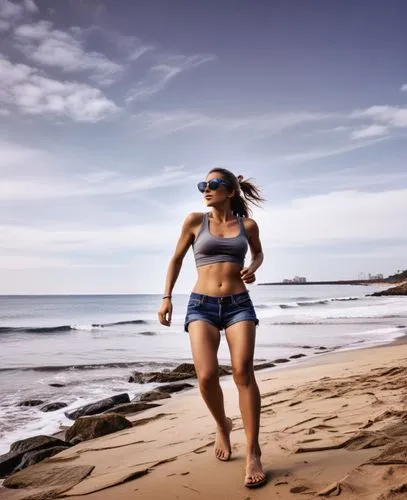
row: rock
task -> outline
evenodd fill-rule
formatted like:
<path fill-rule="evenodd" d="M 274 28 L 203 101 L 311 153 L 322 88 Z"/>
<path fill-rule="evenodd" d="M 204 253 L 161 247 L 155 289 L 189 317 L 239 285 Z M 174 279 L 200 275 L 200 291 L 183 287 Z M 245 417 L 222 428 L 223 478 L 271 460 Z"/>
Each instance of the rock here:
<path fill-rule="evenodd" d="M 159 404 L 152 404 L 144 402 L 131 402 L 129 403 L 116 406 L 109 410 L 107 410 L 103 413 L 115 413 L 124 415 L 137 413 L 148 409 L 160 406 Z"/>
<path fill-rule="evenodd" d="M 128 379 L 128 383 L 137 383 L 141 384 L 145 383 L 145 378 L 146 374 L 142 372 L 137 371 L 133 371 L 130 375 Z"/>
<path fill-rule="evenodd" d="M 11 444 L 10 448 L 10 452 L 17 453 L 24 453 L 30 451 L 58 446 L 69 446 L 69 444 L 57 438 L 50 436 L 43 435 L 40 435 L 17 441 Z"/>
<path fill-rule="evenodd" d="M 160 392 L 170 393 L 177 392 L 181 391 L 188 388 L 192 388 L 195 387 L 191 384 L 187 383 L 179 383 L 177 384 L 169 384 L 158 387 L 157 390 Z"/>
<path fill-rule="evenodd" d="M 65 387 L 66 385 L 67 384 L 57 383 L 49 383 L 48 385 L 52 387 L 61 388 L 61 387 Z"/>
<path fill-rule="evenodd" d="M 289 362 L 289 359 L 284 358 L 280 358 L 275 360 L 274 359 L 273 363 L 284 363 Z"/>
<path fill-rule="evenodd" d="M 221 365 L 219 367 L 219 376 L 231 375 L 232 373 L 232 367 Z"/>
<path fill-rule="evenodd" d="M 14 469 L 18 466 L 22 459 L 24 454 L 22 453 L 11 453 L 9 452 L 0 456 L 0 478 L 3 478 L 12 473 Z"/>
<path fill-rule="evenodd" d="M 299 353 L 301 354 L 296 354 L 289 357 L 291 359 L 296 359 L 301 358 L 307 356 L 304 354 Z"/>
<path fill-rule="evenodd" d="M 66 430 L 65 439 L 70 442 L 75 440 L 75 443 L 88 440 L 93 439 L 128 428 L 132 428 L 132 423 L 121 415 L 110 413 L 109 414 L 79 417 L 71 427 Z"/>
<path fill-rule="evenodd" d="M 176 382 L 192 378 L 197 378 L 194 364 L 188 363 L 183 363 L 170 371 L 154 372 L 145 372 L 133 371 L 127 382 L 132 382 L 141 384 L 154 382 L 157 383 L 167 383 Z M 221 365 L 219 368 L 219 376 L 231 375 L 231 367 Z"/>
<path fill-rule="evenodd" d="M 17 472 L 29 466 L 40 462 L 45 459 L 53 456 L 67 449 L 71 445 L 68 443 L 66 443 L 66 446 L 58 446 L 44 449 L 40 450 L 32 451 L 25 453 L 22 460 L 19 465 L 15 468 L 13 472 Z"/>
<path fill-rule="evenodd" d="M 137 383 L 141 384 L 153 382 L 163 383 L 170 382 L 176 382 L 191 378 L 191 376 L 187 374 L 181 374 L 169 372 L 148 372 L 144 373 L 135 371 L 129 376 L 128 382 L 133 383 Z"/>
<path fill-rule="evenodd" d="M 305 346 L 301 346 L 301 348 L 306 349 L 311 349 L 312 347 L 308 345 L 303 345 Z"/>
<path fill-rule="evenodd" d="M 17 406 L 22 407 L 31 407 L 38 406 L 44 404 L 44 401 L 40 400 L 25 400 L 18 403 L 17 402 Z"/>
<path fill-rule="evenodd" d="M 92 465 L 77 465 L 66 463 L 60 464 L 40 463 L 32 466 L 22 471 L 17 472 L 9 477 L 4 481 L 3 486 L 9 489 L 0 488 L 0 498 L 6 499 L 33 500 L 42 500 L 60 497 L 60 494 L 72 488 L 88 476 L 95 467 Z"/>
<path fill-rule="evenodd" d="M 66 403 L 62 402 L 55 402 L 53 403 L 49 403 L 45 405 L 40 408 L 40 411 L 45 412 L 50 412 L 55 411 L 68 406 Z"/>
<path fill-rule="evenodd" d="M 192 377 L 196 377 L 196 372 L 195 367 L 193 363 L 183 363 L 174 368 L 171 373 L 181 373 L 188 374 Z"/>
<path fill-rule="evenodd" d="M 72 420 L 75 420 L 80 417 L 85 416 L 93 415 L 102 413 L 109 409 L 110 409 L 119 404 L 129 403 L 130 399 L 127 393 L 122 393 L 124 394 L 115 395 L 111 397 L 83 406 L 73 410 L 67 411 L 64 413 L 66 417 Z"/>
<path fill-rule="evenodd" d="M 274 367 L 275 365 L 274 363 L 270 362 L 264 362 L 266 363 L 257 364 L 259 365 L 254 365 L 254 371 L 261 370 L 267 368 Z"/>
<path fill-rule="evenodd" d="M 153 390 L 140 395 L 139 400 L 140 401 L 149 402 L 162 399 L 166 399 L 171 397 L 169 393 L 158 391 L 160 390 Z"/>
<path fill-rule="evenodd" d="M 192 376 L 187 374 L 188 373 L 169 373 L 157 372 L 155 373 L 150 375 L 146 380 L 146 382 L 165 383 L 172 382 L 176 382 L 191 378 L 192 378 Z"/>
<path fill-rule="evenodd" d="M 37 436 L 22 440 L 17 441 L 12 444 L 8 453 L 0 456 L 0 477 L 4 477 L 13 472 L 16 467 L 18 467 L 26 453 L 51 448 L 58 446 L 67 448 L 71 445 L 69 443 L 53 437 L 42 435 Z"/>
<path fill-rule="evenodd" d="M 397 286 L 371 294 L 370 296 L 381 296 L 396 295 L 400 295 L 404 296 L 407 295 L 407 282 L 405 282 Z"/>

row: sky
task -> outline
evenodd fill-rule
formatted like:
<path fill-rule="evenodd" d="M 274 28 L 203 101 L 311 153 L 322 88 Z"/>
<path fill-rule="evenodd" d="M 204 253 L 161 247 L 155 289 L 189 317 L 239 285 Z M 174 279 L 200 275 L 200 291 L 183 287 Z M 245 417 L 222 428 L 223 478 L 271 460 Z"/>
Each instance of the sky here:
<path fill-rule="evenodd" d="M 257 271 L 257 282 L 275 281 L 299 275 L 311 280 L 359 278 L 361 272 L 390 274 L 407 267 L 407 29 L 407 3 L 403 0 L 275 0 L 206 2 L 185 0 L 103 0 L 0 0 L 0 294 L 105 293 L 162 293 L 169 260 L 188 212 L 207 211 L 196 185 L 212 167 L 225 167 L 258 183 L 267 201 L 262 208 L 254 208 L 253 217 L 258 223 L 265 257 L 263 266 Z M 188 293 L 197 278 L 191 249 L 186 256 L 174 293 Z"/>

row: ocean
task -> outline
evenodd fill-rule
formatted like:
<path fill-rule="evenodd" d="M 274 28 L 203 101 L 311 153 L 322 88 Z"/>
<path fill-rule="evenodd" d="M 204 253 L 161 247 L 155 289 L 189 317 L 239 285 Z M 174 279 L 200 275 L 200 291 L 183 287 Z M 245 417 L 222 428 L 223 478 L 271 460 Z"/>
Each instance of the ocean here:
<path fill-rule="evenodd" d="M 117 393 L 128 392 L 131 398 L 160 384 L 134 384 L 127 381 L 131 370 L 147 371 L 173 368 L 181 362 L 192 362 L 188 336 L 183 330 L 183 320 L 188 299 L 188 295 L 174 295 L 173 323 L 168 329 L 157 322 L 157 310 L 160 304 L 160 295 L 112 295 L 4 296 L 0 297 L 0 454 L 7 452 L 10 444 L 14 441 L 39 434 L 50 434 L 58 431 L 61 425 L 73 424 L 64 415 L 64 411 Z M 251 286 L 249 290 L 260 321 L 257 333 L 255 361 L 260 362 L 289 357 L 296 354 L 307 354 L 305 359 L 334 350 L 356 349 L 371 345 L 387 343 L 405 334 L 407 322 L 406 298 L 402 297 L 371 297 L 365 296 L 383 286 L 319 285 L 285 285 L 281 286 Z M 40 399 L 46 402 L 62 401 L 68 404 L 67 408 L 48 413 L 41 412 L 38 407 L 18 407 L 18 402 L 27 399 Z M 223 334 L 218 356 L 221 363 L 230 364 L 230 357 Z M 288 365 L 302 361 L 292 359 Z M 62 384 L 54 388 L 49 384 Z"/>

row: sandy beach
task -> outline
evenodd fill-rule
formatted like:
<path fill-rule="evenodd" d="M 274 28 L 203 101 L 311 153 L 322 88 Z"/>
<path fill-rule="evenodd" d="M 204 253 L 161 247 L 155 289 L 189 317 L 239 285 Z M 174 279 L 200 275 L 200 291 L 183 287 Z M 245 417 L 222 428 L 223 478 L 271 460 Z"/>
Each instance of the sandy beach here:
<path fill-rule="evenodd" d="M 4 484 L 20 489 L 0 488 L 0 497 L 11 500 L 57 498 L 100 500 L 140 498 L 147 499 L 167 498 L 182 499 L 263 499 L 326 498 L 338 496 L 342 499 L 407 499 L 407 346 L 404 337 L 390 345 L 328 354 L 288 367 L 280 367 L 256 373 L 262 397 L 262 410 L 260 439 L 263 455 L 263 464 L 269 478 L 268 484 L 258 490 L 249 490 L 243 486 L 245 463 L 245 440 L 238 404 L 237 391 L 230 377 L 222 379 L 227 413 L 235 423 L 232 433 L 232 459 L 225 463 L 216 460 L 213 453 L 214 423 L 196 389 L 172 397 L 160 406 L 129 418 L 134 423 L 132 428 L 79 444 L 51 458 L 11 476 Z"/>

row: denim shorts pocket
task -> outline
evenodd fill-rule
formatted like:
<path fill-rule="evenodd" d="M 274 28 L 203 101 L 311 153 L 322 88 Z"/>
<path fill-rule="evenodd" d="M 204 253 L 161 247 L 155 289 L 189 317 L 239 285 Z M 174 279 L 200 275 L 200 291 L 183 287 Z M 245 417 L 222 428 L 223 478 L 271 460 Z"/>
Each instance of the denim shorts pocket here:
<path fill-rule="evenodd" d="M 235 298 L 235 304 L 239 306 L 246 307 L 252 307 L 253 305 L 250 296 L 246 295 L 242 296 Z"/>
<path fill-rule="evenodd" d="M 191 298 L 189 299 L 188 308 L 197 309 L 201 304 L 201 300 L 199 299 Z"/>

